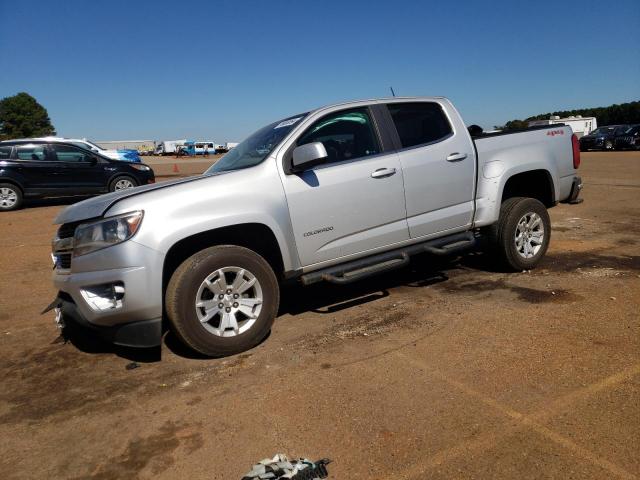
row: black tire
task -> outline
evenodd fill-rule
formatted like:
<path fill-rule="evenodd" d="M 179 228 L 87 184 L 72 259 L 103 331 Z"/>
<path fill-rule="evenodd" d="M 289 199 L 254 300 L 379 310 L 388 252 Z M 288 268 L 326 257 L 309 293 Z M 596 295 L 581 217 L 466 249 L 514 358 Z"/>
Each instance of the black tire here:
<path fill-rule="evenodd" d="M 521 271 L 535 268 L 543 258 L 549 246 L 551 230 L 550 219 L 546 207 L 537 199 L 522 197 L 510 198 L 503 202 L 501 207 L 499 221 L 489 229 L 489 240 L 492 252 L 499 261 L 502 267 L 510 271 Z M 540 248 L 529 258 L 525 258 L 518 250 L 516 243 L 516 237 L 518 222 L 528 213 L 535 213 L 541 218 L 544 231 Z"/>
<path fill-rule="evenodd" d="M 614 146 L 612 141 L 611 140 L 607 140 L 604 142 L 603 149 L 606 151 L 610 151 L 614 150 Z"/>
<path fill-rule="evenodd" d="M 128 175 L 119 175 L 114 178 L 114 180 L 113 178 L 109 184 L 109 192 L 113 192 L 116 191 L 116 185 L 119 181 L 123 180 L 127 180 L 131 182 L 134 187 L 138 186 L 138 182 L 132 177 Z"/>
<path fill-rule="evenodd" d="M 165 305 L 171 328 L 177 336 L 186 346 L 203 355 L 213 357 L 232 355 L 248 350 L 262 341 L 268 334 L 277 314 L 280 295 L 278 281 L 272 269 L 265 259 L 253 251 L 243 247 L 228 245 L 223 245 L 205 249 L 193 255 L 183 262 L 172 275 L 166 290 Z M 195 304 L 199 289 L 204 280 L 220 269 L 226 267 L 237 267 L 245 269 L 255 277 L 262 291 L 261 309 L 252 326 L 245 331 L 232 336 L 219 336 L 207 329 L 198 317 Z M 214 317 L 219 323 L 221 317 Z"/>
<path fill-rule="evenodd" d="M 10 183 L 0 183 L 0 211 L 7 211 L 16 210 L 21 208 L 23 203 L 23 194 L 21 189 L 15 185 Z"/>

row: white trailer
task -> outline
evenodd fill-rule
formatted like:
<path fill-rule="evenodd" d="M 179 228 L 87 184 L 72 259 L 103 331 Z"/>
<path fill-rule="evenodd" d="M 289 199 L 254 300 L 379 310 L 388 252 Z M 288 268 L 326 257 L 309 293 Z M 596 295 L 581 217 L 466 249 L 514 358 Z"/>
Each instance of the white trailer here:
<path fill-rule="evenodd" d="M 211 141 L 197 141 L 194 145 L 194 155 L 204 155 L 206 149 L 206 154 L 214 154 L 216 150 L 216 146 L 215 142 Z"/>
<path fill-rule="evenodd" d="M 540 126 L 558 124 L 565 124 L 571 127 L 573 132 L 579 138 L 589 134 L 597 128 L 597 121 L 596 117 L 583 117 L 578 115 L 576 116 L 570 116 L 565 118 L 561 118 L 558 116 L 552 116 L 547 120 L 540 120 L 530 121 L 528 124 L 529 127 L 536 126 Z"/>
<path fill-rule="evenodd" d="M 232 149 L 238 145 L 238 143 L 236 142 L 227 142 L 225 145 L 225 150 L 228 151 Z"/>
<path fill-rule="evenodd" d="M 161 141 L 157 142 L 155 152 L 156 155 L 166 155 L 175 154 L 179 146 L 183 146 L 187 141 L 187 139 L 180 140 L 166 141 Z"/>

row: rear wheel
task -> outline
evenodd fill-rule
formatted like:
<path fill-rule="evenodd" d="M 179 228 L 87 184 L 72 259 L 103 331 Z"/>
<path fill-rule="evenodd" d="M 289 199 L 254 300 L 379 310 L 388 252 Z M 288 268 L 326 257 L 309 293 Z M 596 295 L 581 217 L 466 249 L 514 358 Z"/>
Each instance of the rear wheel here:
<path fill-rule="evenodd" d="M 548 248 L 551 230 L 550 219 L 546 207 L 537 199 L 521 197 L 507 199 L 502 205 L 499 221 L 490 228 L 489 237 L 493 252 L 505 268 L 514 271 L 535 268 L 542 259 Z"/>
<path fill-rule="evenodd" d="M 109 191 L 111 192 L 128 189 L 137 186 L 137 183 L 131 176 L 122 175 L 113 179 L 110 183 L 109 187 Z"/>
<path fill-rule="evenodd" d="M 266 337 L 276 316 L 279 303 L 279 289 L 276 277 L 270 266 L 260 255 L 246 248 L 235 246 L 217 246 L 200 251 L 183 262 L 173 274 L 167 287 L 165 300 L 167 315 L 176 334 L 187 346 L 206 356 L 222 356 L 234 354 L 250 349 Z"/>
<path fill-rule="evenodd" d="M 8 183 L 0 183 L 0 211 L 6 211 L 15 210 L 21 208 L 23 202 L 23 198 L 22 191 L 16 186 L 12 184 Z"/>

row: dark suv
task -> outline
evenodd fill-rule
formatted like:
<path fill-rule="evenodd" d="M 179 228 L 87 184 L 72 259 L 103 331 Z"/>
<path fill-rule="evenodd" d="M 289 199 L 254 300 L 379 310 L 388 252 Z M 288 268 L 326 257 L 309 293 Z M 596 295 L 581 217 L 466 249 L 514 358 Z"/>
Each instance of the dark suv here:
<path fill-rule="evenodd" d="M 581 137 L 579 141 L 581 151 L 594 150 L 613 150 L 615 146 L 615 137 L 623 132 L 628 126 L 624 125 L 612 125 L 606 126 L 599 127 L 588 135 Z"/>
<path fill-rule="evenodd" d="M 640 150 L 640 124 L 635 124 L 626 126 L 623 131 L 622 131 L 616 135 L 614 143 L 617 150 L 621 150 L 630 149 Z"/>
<path fill-rule="evenodd" d="M 0 211 L 14 210 L 21 207 L 24 198 L 31 198 L 98 194 L 155 182 L 154 171 L 148 165 L 114 160 L 69 143 L 28 140 L 0 141 Z"/>

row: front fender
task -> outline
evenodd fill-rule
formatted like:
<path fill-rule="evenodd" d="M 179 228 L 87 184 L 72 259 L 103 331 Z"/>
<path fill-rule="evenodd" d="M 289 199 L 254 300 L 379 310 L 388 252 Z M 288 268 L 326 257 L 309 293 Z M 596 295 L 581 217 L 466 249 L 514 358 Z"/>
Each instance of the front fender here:
<path fill-rule="evenodd" d="M 298 269 L 300 264 L 295 245 L 284 191 L 273 161 L 269 160 L 253 168 L 227 173 L 144 193 L 121 200 L 111 207 L 105 215 L 109 216 L 136 210 L 144 210 L 144 218 L 139 231 L 136 235 L 136 241 L 165 254 L 179 241 L 197 234 L 221 228 L 252 223 L 265 225 L 273 232 L 280 249 L 285 271 Z"/>

